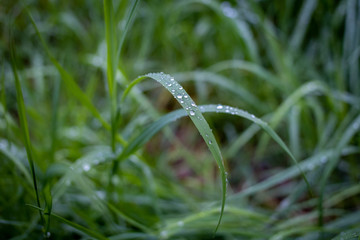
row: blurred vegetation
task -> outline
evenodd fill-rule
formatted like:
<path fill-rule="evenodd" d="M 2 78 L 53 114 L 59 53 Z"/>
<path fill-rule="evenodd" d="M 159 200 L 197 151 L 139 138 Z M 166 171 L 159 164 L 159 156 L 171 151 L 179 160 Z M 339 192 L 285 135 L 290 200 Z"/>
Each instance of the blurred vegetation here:
<path fill-rule="evenodd" d="M 324 1 L 310 0 L 256 0 L 219 1 L 203 0 L 162 1 L 113 1 L 2 0 L 0 4 L 0 98 L 0 233 L 3 239 L 177 239 L 359 239 L 360 233 L 360 110 L 360 2 L 355 0 Z M 221 104 L 244 110 L 260 118 L 281 137 L 299 164 L 295 164 L 278 141 L 261 130 L 258 120 L 240 118 L 226 111 L 206 111 L 212 106 L 200 107 L 220 147 L 227 173 L 227 197 L 224 213 L 218 230 L 214 233 L 219 219 L 223 171 L 218 169 L 199 126 L 191 122 L 177 102 L 161 85 L 149 80 L 138 83 L 122 101 L 125 90 L 132 80 L 151 72 L 164 72 L 172 75 L 198 105 Z M 34 178 L 37 184 L 40 202 L 37 206 Z M 310 183 L 311 195 L 299 169 Z"/>

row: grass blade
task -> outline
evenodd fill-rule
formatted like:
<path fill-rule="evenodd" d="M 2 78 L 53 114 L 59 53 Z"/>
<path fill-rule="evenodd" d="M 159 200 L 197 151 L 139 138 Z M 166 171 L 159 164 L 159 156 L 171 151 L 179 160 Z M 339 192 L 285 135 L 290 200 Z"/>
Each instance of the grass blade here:
<path fill-rule="evenodd" d="M 348 143 L 352 138 L 359 130 L 360 126 L 360 115 L 358 115 L 355 119 L 348 127 L 345 131 L 344 133 L 339 140 L 338 144 L 335 149 L 334 152 L 329 161 L 329 163 L 326 167 L 321 177 L 319 185 L 320 185 L 320 195 L 318 200 L 319 220 L 319 226 L 323 226 L 323 199 L 325 191 L 325 187 L 328 180 L 335 167 L 339 160 L 340 155 L 341 157 L 341 152 Z"/>
<path fill-rule="evenodd" d="M 123 100 L 131 89 L 131 88 L 143 80 L 147 78 L 151 78 L 158 82 L 169 91 L 186 111 L 195 125 L 199 132 L 203 138 L 209 149 L 215 159 L 220 170 L 222 185 L 222 194 L 221 207 L 219 219 L 218 223 L 215 229 L 215 233 L 216 232 L 221 222 L 221 219 L 224 211 L 226 195 L 226 191 L 227 185 L 225 168 L 223 162 L 221 154 L 220 149 L 212 132 L 207 122 L 199 109 L 181 85 L 176 82 L 174 78 L 167 74 L 161 73 L 152 73 L 142 76 L 133 81 L 124 92 Z M 122 156 L 120 155 L 118 161 Z"/>
<path fill-rule="evenodd" d="M 56 219 L 70 226 L 87 235 L 96 239 L 103 240 L 108 240 L 108 238 L 107 238 L 99 233 L 98 233 L 78 224 L 64 218 L 54 213 L 51 213 L 51 217 L 52 216 Z M 44 210 L 38 207 L 31 205 L 27 205 L 33 208 L 37 209 L 40 211 L 44 211 Z"/>
<path fill-rule="evenodd" d="M 17 71 L 16 64 L 15 50 L 12 41 L 10 45 L 11 57 L 11 64 L 13 73 L 15 80 L 16 94 L 16 98 L 19 116 L 20 125 L 22 133 L 26 151 L 32 177 L 33 185 L 36 197 L 37 207 L 41 208 L 40 200 L 35 170 L 34 163 L 32 145 L 30 139 L 27 121 L 26 117 L 26 113 L 24 101 L 22 92 L 21 85 Z M 44 222 L 43 216 L 41 211 L 39 211 L 40 217 L 43 224 Z"/>
<path fill-rule="evenodd" d="M 116 72 L 117 65 L 116 50 L 116 36 L 114 15 L 113 8 L 112 0 L 104 0 L 104 10 L 105 26 L 105 30 L 107 50 L 107 79 L 111 108 L 111 144 L 113 152 L 115 152 L 116 131 L 117 119 L 117 95 Z"/>
<path fill-rule="evenodd" d="M 126 22 L 125 27 L 121 35 L 121 36 L 118 47 L 117 54 L 117 59 L 121 58 L 120 57 L 121 51 L 126 35 L 131 24 L 134 18 L 136 9 L 138 5 L 139 1 L 140 0 L 134 0 L 128 15 L 126 19 Z"/>

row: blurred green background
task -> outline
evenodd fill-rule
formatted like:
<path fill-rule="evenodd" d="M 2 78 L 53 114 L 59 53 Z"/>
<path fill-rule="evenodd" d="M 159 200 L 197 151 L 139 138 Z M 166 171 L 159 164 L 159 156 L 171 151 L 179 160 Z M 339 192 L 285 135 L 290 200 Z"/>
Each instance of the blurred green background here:
<path fill-rule="evenodd" d="M 214 239 L 359 239 L 360 231 L 360 145 L 360 75 L 359 71 L 360 41 L 360 0 L 325 1 L 311 0 L 247 0 L 227 1 L 193 0 L 110 1 L 0 0 L 0 90 L 0 234 L 3 239 Z M 264 120 L 283 140 L 299 163 L 296 167 L 285 151 L 255 123 L 231 114 L 204 113 L 220 147 L 228 175 L 227 201 L 223 218 L 218 231 L 214 233 L 220 213 L 221 180 L 217 165 L 197 129 L 187 116 L 172 122 L 135 149 L 114 168 L 116 157 L 142 133 L 157 125 L 150 125 L 162 116 L 181 107 L 161 84 L 147 80 L 134 87 L 125 100 L 121 101 L 122 94 L 131 81 L 149 72 L 164 72 L 170 74 L 181 84 L 197 105 L 222 104 L 242 109 Z M 36 197 L 24 134 L 20 125 L 22 118 L 13 70 L 18 73 L 22 91 L 41 206 L 45 210 L 40 212 L 29 205 L 36 205 Z M 109 62 L 106 50 L 119 53 L 114 63 L 116 95 L 109 94 Z M 114 46 L 106 38 L 106 16 L 110 11 Z M 310 184 L 312 195 L 308 190 L 299 170 L 303 171 Z M 104 11 L 104 3 L 111 3 L 109 12 Z M 11 44 L 14 48 L 15 58 L 11 58 Z M 56 215 L 45 215 L 47 210 Z"/>

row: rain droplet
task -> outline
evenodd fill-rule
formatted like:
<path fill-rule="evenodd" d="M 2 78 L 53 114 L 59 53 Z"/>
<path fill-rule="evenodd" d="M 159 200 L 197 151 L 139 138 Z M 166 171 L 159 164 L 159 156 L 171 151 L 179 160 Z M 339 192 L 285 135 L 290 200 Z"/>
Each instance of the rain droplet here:
<path fill-rule="evenodd" d="M 191 103 L 192 106 L 196 106 L 196 104 L 195 103 Z"/>
<path fill-rule="evenodd" d="M 189 97 L 186 95 L 183 97 L 186 99 Z"/>
<path fill-rule="evenodd" d="M 166 238 L 168 236 L 168 232 L 165 230 L 163 231 L 161 231 L 160 236 L 164 238 Z"/>
<path fill-rule="evenodd" d="M 223 109 L 223 106 L 222 105 L 218 105 L 217 108 L 217 109 L 221 110 L 219 109 Z"/>
<path fill-rule="evenodd" d="M 182 90 L 184 88 L 180 86 L 179 89 L 180 90 Z"/>
<path fill-rule="evenodd" d="M 88 164 L 84 164 L 83 166 L 83 170 L 86 172 L 90 170 L 91 166 Z"/>
<path fill-rule="evenodd" d="M 173 85 L 170 83 L 167 85 L 170 87 Z"/>
<path fill-rule="evenodd" d="M 180 227 L 184 226 L 184 222 L 183 221 L 179 221 L 178 220 L 177 225 Z"/>
<path fill-rule="evenodd" d="M 212 143 L 211 139 L 210 141 L 209 139 L 208 144 L 211 145 Z"/>
<path fill-rule="evenodd" d="M 193 116 L 195 115 L 195 112 L 191 110 L 189 113 L 192 117 Z"/>
<path fill-rule="evenodd" d="M 179 99 L 182 99 L 182 95 L 177 95 L 178 100 Z"/>
<path fill-rule="evenodd" d="M 48 239 L 51 235 L 51 233 L 49 232 L 48 233 L 47 231 L 46 236 Z"/>
<path fill-rule="evenodd" d="M 327 162 L 327 157 L 325 156 L 323 156 L 320 160 L 321 163 L 323 164 Z"/>

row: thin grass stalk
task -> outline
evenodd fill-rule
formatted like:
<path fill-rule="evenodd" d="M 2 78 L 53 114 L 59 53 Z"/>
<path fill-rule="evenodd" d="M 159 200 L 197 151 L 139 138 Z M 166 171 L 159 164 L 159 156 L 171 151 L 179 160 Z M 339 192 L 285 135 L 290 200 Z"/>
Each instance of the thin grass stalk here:
<path fill-rule="evenodd" d="M 115 77 L 117 64 L 116 55 L 116 37 L 114 16 L 112 0 L 104 0 L 104 8 L 105 28 L 105 32 L 107 48 L 107 78 L 108 88 L 111 105 L 111 146 L 114 153 L 115 151 L 116 136 L 117 114 L 117 94 L 116 75 Z"/>
<path fill-rule="evenodd" d="M 61 85 L 61 81 L 59 79 L 55 79 L 54 84 L 53 94 L 52 105 L 52 112 L 51 131 L 51 144 L 50 155 L 53 162 L 54 160 L 55 150 L 57 142 L 57 131 L 58 125 L 57 127 L 58 121 L 59 99 Z"/>
<path fill-rule="evenodd" d="M 11 42 L 10 45 L 11 58 L 11 62 L 12 70 L 14 75 L 16 88 L 16 95 L 19 117 L 20 125 L 23 137 L 27 155 L 28 160 L 30 167 L 35 195 L 36 195 L 36 202 L 38 207 L 41 208 L 40 199 L 38 189 L 36 174 L 34 164 L 34 160 L 33 156 L 32 145 L 30 139 L 27 121 L 26 116 L 26 112 L 25 107 L 21 85 L 17 71 L 16 64 L 15 50 L 13 42 Z M 44 225 L 44 219 L 41 211 L 39 211 L 41 221 Z"/>

